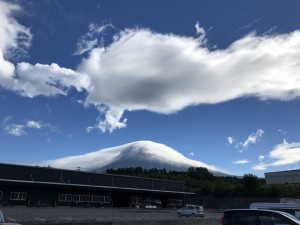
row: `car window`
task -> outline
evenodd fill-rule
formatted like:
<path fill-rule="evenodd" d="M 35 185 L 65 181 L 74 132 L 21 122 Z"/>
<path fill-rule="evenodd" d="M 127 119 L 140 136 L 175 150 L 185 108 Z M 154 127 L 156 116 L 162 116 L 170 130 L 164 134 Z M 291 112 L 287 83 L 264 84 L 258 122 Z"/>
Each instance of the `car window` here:
<path fill-rule="evenodd" d="M 250 214 L 244 213 L 238 213 L 233 215 L 232 214 L 230 225 L 253 225 L 257 224 L 255 222 L 255 216 Z"/>
<path fill-rule="evenodd" d="M 267 216 L 259 216 L 260 224 L 261 225 L 291 225 L 294 224 L 286 219 L 286 218 L 275 215 L 269 215 Z"/>

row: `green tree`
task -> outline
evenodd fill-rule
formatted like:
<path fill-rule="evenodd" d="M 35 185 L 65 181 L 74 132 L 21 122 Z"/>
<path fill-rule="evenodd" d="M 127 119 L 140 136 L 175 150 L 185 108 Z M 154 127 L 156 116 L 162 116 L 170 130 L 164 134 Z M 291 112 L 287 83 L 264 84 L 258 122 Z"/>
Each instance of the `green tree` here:
<path fill-rule="evenodd" d="M 260 186 L 260 182 L 257 176 L 252 174 L 245 174 L 243 177 L 243 182 L 245 189 L 246 195 L 249 197 L 253 197 L 258 195 L 258 191 Z"/>

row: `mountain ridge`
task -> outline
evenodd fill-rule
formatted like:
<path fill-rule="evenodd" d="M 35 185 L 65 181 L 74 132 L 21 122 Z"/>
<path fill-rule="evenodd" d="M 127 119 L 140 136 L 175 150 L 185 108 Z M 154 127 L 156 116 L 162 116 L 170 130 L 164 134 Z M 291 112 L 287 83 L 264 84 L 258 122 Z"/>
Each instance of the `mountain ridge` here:
<path fill-rule="evenodd" d="M 113 169 L 129 167 L 142 167 L 146 169 L 152 169 L 152 168 L 181 171 L 184 171 L 191 167 L 204 167 L 206 168 L 215 175 L 224 175 L 224 173 L 215 167 L 196 160 L 189 159 L 177 151 L 163 144 L 150 141 L 137 141 L 122 145 L 103 149 L 97 151 L 75 156 L 70 156 L 58 159 L 45 161 L 41 165 L 48 165 L 54 167 L 66 169 L 71 169 L 80 168 L 85 171 L 105 172 L 106 169 Z"/>

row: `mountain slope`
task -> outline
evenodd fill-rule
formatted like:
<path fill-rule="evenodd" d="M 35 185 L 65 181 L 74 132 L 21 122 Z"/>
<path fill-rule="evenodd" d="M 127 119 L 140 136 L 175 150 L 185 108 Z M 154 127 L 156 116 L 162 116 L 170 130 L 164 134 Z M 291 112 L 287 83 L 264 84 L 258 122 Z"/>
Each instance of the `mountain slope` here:
<path fill-rule="evenodd" d="M 138 141 L 115 147 L 103 149 L 98 151 L 76 156 L 72 156 L 54 160 L 51 160 L 41 163 L 45 166 L 53 166 L 51 167 L 70 169 L 81 168 L 81 170 L 90 171 L 103 172 L 108 168 L 113 168 L 136 167 L 140 166 L 147 169 L 153 168 L 162 169 L 183 171 L 191 167 L 205 167 L 215 174 L 219 175 L 223 173 L 219 171 L 213 166 L 211 166 L 199 161 L 189 159 L 168 146 L 150 141 Z"/>

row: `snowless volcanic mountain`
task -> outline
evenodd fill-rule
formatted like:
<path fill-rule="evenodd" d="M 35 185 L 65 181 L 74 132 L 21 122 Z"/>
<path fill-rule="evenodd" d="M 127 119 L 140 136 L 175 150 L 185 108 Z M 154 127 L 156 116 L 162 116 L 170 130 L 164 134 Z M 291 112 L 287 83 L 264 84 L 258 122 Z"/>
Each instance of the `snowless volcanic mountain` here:
<path fill-rule="evenodd" d="M 191 167 L 206 167 L 211 172 L 216 175 L 222 175 L 222 172 L 219 171 L 213 166 L 208 165 L 199 161 L 189 159 L 168 146 L 150 141 L 138 141 L 115 147 L 103 149 L 98 151 L 76 156 L 71 156 L 54 160 L 50 160 L 42 163 L 43 166 L 48 166 L 67 169 L 73 169 L 80 168 L 80 170 L 87 171 L 104 172 L 106 169 L 111 168 L 140 167 L 147 169 L 155 168 L 160 169 L 183 171 Z"/>

